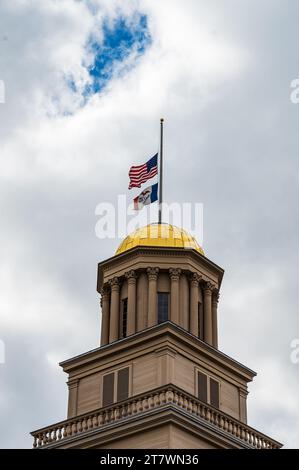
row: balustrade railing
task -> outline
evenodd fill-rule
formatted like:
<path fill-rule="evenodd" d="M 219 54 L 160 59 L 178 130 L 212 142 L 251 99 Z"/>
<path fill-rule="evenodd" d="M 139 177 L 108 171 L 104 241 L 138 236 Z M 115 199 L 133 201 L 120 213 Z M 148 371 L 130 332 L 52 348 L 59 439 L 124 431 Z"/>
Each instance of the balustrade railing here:
<path fill-rule="evenodd" d="M 195 397 L 180 389 L 172 385 L 158 388 L 148 393 L 141 394 L 111 406 L 99 409 L 92 412 L 75 417 L 33 432 L 30 434 L 34 437 L 33 447 L 37 448 L 49 446 L 49 444 L 56 443 L 78 435 L 82 435 L 87 432 L 141 413 L 145 413 L 163 406 L 167 404 L 171 404 L 209 423 L 219 429 L 233 436 L 243 442 L 249 447 L 257 449 L 273 449 L 280 448 L 281 444 L 277 442 L 219 410 L 214 408 L 207 404 L 200 401 Z"/>

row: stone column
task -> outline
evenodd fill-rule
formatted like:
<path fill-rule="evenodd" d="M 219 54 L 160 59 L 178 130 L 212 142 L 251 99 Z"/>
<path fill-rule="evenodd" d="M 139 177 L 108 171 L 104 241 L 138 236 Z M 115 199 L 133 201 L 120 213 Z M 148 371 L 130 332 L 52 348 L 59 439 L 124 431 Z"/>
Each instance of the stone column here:
<path fill-rule="evenodd" d="M 181 269 L 177 269 L 171 268 L 170 270 L 169 268 L 169 272 L 171 283 L 171 291 L 170 312 L 170 320 L 174 323 L 179 324 L 179 278 L 181 273 Z"/>
<path fill-rule="evenodd" d="M 109 343 L 109 330 L 110 314 L 109 310 L 110 304 L 110 291 L 109 286 L 106 285 L 102 287 L 101 294 L 101 302 L 102 312 L 101 333 L 101 346 L 103 346 Z"/>
<path fill-rule="evenodd" d="M 219 293 L 217 290 L 213 292 L 212 299 L 212 328 L 213 332 L 212 334 L 213 346 L 218 349 L 218 325 L 217 312 L 219 297 Z"/>
<path fill-rule="evenodd" d="M 157 324 L 157 280 L 158 276 L 159 268 L 147 268 L 148 282 L 148 325 L 146 326 L 150 327 L 156 324 Z"/>
<path fill-rule="evenodd" d="M 190 332 L 194 335 L 198 337 L 199 335 L 199 310 L 198 305 L 199 299 L 198 292 L 199 286 L 199 282 L 201 277 L 197 273 L 193 273 L 190 278 Z"/>
<path fill-rule="evenodd" d="M 109 340 L 110 343 L 119 339 L 119 302 L 120 304 L 119 295 L 119 289 L 120 291 L 119 281 L 117 277 L 115 277 L 110 281 L 111 291 L 110 317 Z"/>
<path fill-rule="evenodd" d="M 212 283 L 208 282 L 204 288 L 204 341 L 211 345 L 213 344 L 212 331 L 212 293 L 213 287 L 214 287 Z"/>
<path fill-rule="evenodd" d="M 137 316 L 136 320 L 137 324 L 137 331 L 143 331 L 147 326 L 148 316 L 147 311 L 148 313 L 148 280 L 146 272 L 142 271 L 138 277 L 137 286 Z"/>
<path fill-rule="evenodd" d="M 180 277 L 179 286 L 179 306 L 180 304 L 179 311 L 179 323 L 181 327 L 190 332 L 190 294 L 189 281 L 187 275 L 183 272 Z"/>
<path fill-rule="evenodd" d="M 137 277 L 135 272 L 136 271 L 132 270 L 124 274 L 126 275 L 128 286 L 128 307 L 127 330 L 127 336 L 129 336 L 135 333 L 136 331 L 136 281 Z"/>

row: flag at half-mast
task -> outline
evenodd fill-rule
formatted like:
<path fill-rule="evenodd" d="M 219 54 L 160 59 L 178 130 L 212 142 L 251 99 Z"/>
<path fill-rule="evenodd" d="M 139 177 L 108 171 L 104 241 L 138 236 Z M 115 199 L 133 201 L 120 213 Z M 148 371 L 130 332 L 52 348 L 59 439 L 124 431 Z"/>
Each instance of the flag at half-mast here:
<path fill-rule="evenodd" d="M 132 166 L 129 171 L 129 179 L 130 177 L 129 189 L 136 187 L 140 188 L 142 184 L 153 177 L 157 175 L 158 171 L 158 153 L 149 160 L 144 164 L 136 166 Z"/>
<path fill-rule="evenodd" d="M 134 209 L 137 210 L 141 210 L 144 206 L 152 203 L 158 200 L 158 183 L 148 187 L 141 192 L 135 199 L 134 197 Z"/>

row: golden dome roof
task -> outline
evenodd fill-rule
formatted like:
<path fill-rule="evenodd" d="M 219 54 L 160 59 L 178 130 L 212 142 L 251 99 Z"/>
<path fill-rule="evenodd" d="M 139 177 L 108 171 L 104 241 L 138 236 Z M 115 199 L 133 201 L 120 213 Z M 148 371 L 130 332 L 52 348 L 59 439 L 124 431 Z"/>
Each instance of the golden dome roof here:
<path fill-rule="evenodd" d="M 204 251 L 197 242 L 194 237 L 187 233 L 184 229 L 176 227 L 172 225 L 164 223 L 160 224 L 156 223 L 154 224 L 150 224 L 144 227 L 138 229 L 124 239 L 119 246 L 115 254 L 117 255 L 127 251 L 138 246 L 147 247 L 149 246 L 154 247 L 165 247 L 180 248 L 193 249 L 203 255 L 204 255 Z"/>

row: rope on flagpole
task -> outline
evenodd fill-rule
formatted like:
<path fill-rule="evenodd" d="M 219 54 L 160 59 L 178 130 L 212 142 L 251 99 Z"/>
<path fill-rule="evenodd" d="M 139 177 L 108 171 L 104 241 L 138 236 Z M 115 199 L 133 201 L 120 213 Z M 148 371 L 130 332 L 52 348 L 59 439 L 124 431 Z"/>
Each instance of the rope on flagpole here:
<path fill-rule="evenodd" d="M 160 120 L 160 142 L 159 163 L 159 224 L 163 223 L 162 222 L 162 213 L 163 193 L 163 126 L 164 120 L 162 117 Z"/>

